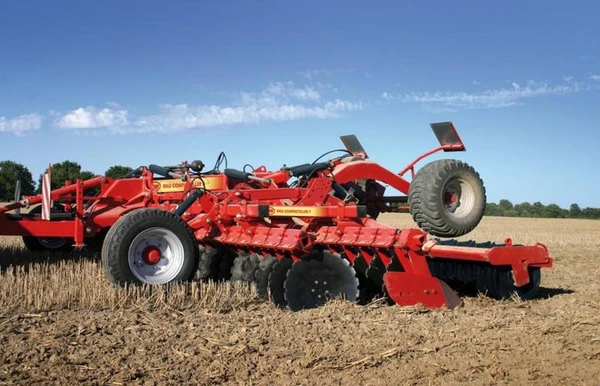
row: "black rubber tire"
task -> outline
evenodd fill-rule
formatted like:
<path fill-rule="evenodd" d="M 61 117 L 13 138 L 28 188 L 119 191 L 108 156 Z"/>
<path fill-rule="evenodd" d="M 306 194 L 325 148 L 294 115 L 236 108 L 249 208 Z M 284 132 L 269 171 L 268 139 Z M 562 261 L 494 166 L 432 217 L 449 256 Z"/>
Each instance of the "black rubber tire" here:
<path fill-rule="evenodd" d="M 192 280 L 198 268 L 199 260 L 199 249 L 192 231 L 182 219 L 172 212 L 155 208 L 146 208 L 133 211 L 121 217 L 109 230 L 104 241 L 101 254 L 103 267 L 111 282 L 116 285 L 137 284 L 143 284 L 141 280 L 136 277 L 129 266 L 128 255 L 128 250 L 135 237 L 141 232 L 153 228 L 162 228 L 173 233 L 181 243 L 183 248 L 183 263 L 178 273 L 169 283 L 188 281 Z"/>
<path fill-rule="evenodd" d="M 255 254 L 250 254 L 246 252 L 240 252 L 235 258 L 233 262 L 233 266 L 231 268 L 231 281 L 234 282 L 239 281 L 244 282 L 249 284 L 255 282 L 255 275 L 258 268 L 259 261 L 259 257 Z"/>
<path fill-rule="evenodd" d="M 448 159 L 444 159 L 428 163 L 417 172 L 411 183 L 408 195 L 409 212 L 420 228 L 434 236 L 443 237 L 457 237 L 465 235 L 474 229 L 482 219 L 485 210 L 486 200 L 486 191 L 482 180 L 474 168 L 461 161 Z M 452 211 L 446 208 L 444 197 L 447 189 L 456 189 L 457 183 L 460 187 L 461 192 L 458 206 Z"/>
<path fill-rule="evenodd" d="M 259 262 L 255 275 L 255 279 L 257 290 L 257 297 L 263 300 L 267 300 L 269 296 L 269 276 L 277 260 L 275 256 L 268 255 Z"/>
<path fill-rule="evenodd" d="M 22 240 L 25 246 L 29 251 L 36 252 L 42 251 L 55 252 L 69 252 L 73 250 L 72 246 L 74 242 L 74 238 L 50 237 L 22 236 Z M 64 213 L 64 207 L 60 204 L 55 203 L 51 209 L 51 213 Z M 44 239 L 51 241 L 64 241 L 61 246 L 51 247 L 43 242 Z M 29 213 L 38 215 L 41 214 L 42 208 L 41 204 L 32 209 Z"/>

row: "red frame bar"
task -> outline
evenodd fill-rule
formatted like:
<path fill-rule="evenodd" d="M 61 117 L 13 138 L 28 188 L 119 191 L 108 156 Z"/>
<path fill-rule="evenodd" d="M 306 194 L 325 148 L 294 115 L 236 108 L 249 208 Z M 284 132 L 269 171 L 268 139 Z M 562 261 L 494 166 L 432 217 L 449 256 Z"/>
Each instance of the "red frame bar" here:
<path fill-rule="evenodd" d="M 407 171 L 411 170 L 411 176 L 414 177 L 414 165 L 424 158 L 425 158 L 435 153 L 443 150 L 446 151 L 455 151 L 464 149 L 464 145 L 443 145 L 424 153 L 415 159 L 410 163 L 401 171 L 397 174 L 400 176 L 404 176 Z"/>
<path fill-rule="evenodd" d="M 431 258 L 461 260 L 485 262 L 495 266 L 510 266 L 513 273 L 513 278 L 516 286 L 521 286 L 526 285 L 529 281 L 528 267 L 544 267 L 549 268 L 553 266 L 553 260 L 548 254 L 548 250 L 545 245 L 538 243 L 532 246 L 513 246 L 511 242 L 507 240 L 506 246 L 501 246 L 489 248 L 475 248 L 451 246 L 445 246 L 435 245 L 423 248 Z"/>
<path fill-rule="evenodd" d="M 75 184 L 68 186 L 60 190 L 67 193 L 75 193 L 76 211 L 74 220 L 52 221 L 24 217 L 19 220 L 10 220 L 6 214 L 0 214 L 0 227 L 2 235 L 30 236 L 43 237 L 74 237 L 76 247 L 82 247 L 84 239 L 84 231 L 83 206 L 84 198 L 83 194 L 85 189 L 98 184 L 86 184 L 87 181 L 78 180 Z M 41 200 L 41 195 L 39 196 L 34 196 L 34 203 Z M 53 192 L 51 197 L 55 197 Z"/>

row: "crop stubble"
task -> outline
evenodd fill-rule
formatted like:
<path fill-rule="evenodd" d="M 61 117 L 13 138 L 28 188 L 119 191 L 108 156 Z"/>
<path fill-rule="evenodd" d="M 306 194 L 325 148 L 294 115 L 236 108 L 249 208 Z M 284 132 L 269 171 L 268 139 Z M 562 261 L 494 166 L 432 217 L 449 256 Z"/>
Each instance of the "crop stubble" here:
<path fill-rule="evenodd" d="M 556 261 L 554 269 L 543 270 L 541 298 L 526 302 L 498 302 L 481 296 L 466 298 L 463 307 L 450 311 L 427 311 L 418 307 L 390 307 L 377 302 L 366 307 L 335 301 L 322 308 L 294 313 L 278 310 L 269 304 L 254 300 L 254 289 L 232 284 L 195 284 L 165 288 L 129 288 L 116 290 L 109 285 L 95 255 L 57 257 L 25 252 L 19 238 L 0 237 L 0 384 L 187 384 L 318 385 L 462 384 L 486 385 L 507 384 L 550 385 L 559 384 L 600 385 L 600 298 L 598 294 L 600 221 L 553 219 L 520 219 L 485 217 L 479 228 L 461 239 L 502 241 L 509 235 L 516 244 L 546 243 Z M 408 215 L 382 214 L 381 220 L 398 227 L 415 226 Z"/>

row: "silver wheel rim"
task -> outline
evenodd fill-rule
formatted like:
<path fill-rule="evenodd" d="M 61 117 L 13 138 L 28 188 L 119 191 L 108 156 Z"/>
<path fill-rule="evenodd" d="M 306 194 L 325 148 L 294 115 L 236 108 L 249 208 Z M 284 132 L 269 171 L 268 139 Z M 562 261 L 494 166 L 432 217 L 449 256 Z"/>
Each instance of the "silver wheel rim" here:
<path fill-rule="evenodd" d="M 40 245 L 47 249 L 59 249 L 65 246 L 66 242 L 66 238 L 56 237 L 49 237 L 47 238 L 41 237 L 37 239 L 40 244 Z"/>
<path fill-rule="evenodd" d="M 144 283 L 151 284 L 165 284 L 171 282 L 180 272 L 183 266 L 185 259 L 185 254 L 183 244 L 179 238 L 170 230 L 156 227 L 147 229 L 139 233 L 133 240 L 130 245 L 128 252 L 128 260 L 131 271 L 135 277 Z M 155 263 L 150 263 L 144 257 L 148 250 L 160 251 L 160 259 Z"/>
<path fill-rule="evenodd" d="M 461 178 L 454 178 L 446 184 L 442 192 L 442 201 L 446 211 L 450 215 L 459 218 L 468 216 L 472 211 L 475 205 L 475 193 L 473 187 L 465 180 Z"/>

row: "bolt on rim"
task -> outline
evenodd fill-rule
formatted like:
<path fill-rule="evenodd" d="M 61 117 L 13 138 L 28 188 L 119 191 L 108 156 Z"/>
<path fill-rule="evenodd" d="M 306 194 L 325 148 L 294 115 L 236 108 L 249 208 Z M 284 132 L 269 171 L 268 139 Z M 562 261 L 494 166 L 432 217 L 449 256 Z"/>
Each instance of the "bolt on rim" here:
<path fill-rule="evenodd" d="M 183 266 L 185 258 L 184 247 L 181 241 L 172 231 L 162 228 L 150 228 L 139 233 L 131 242 L 128 252 L 128 260 L 131 271 L 135 277 L 144 283 L 153 284 L 164 284 L 172 281 L 180 272 Z"/>

